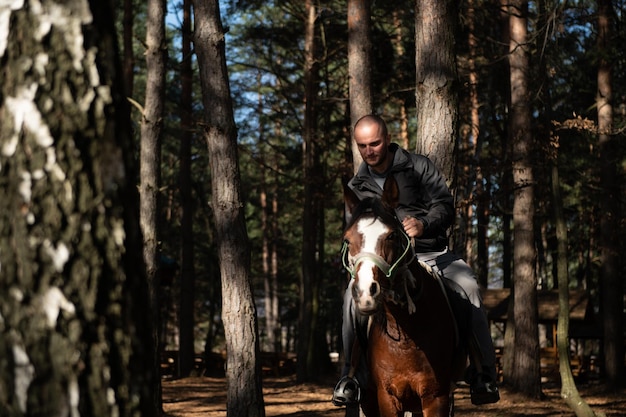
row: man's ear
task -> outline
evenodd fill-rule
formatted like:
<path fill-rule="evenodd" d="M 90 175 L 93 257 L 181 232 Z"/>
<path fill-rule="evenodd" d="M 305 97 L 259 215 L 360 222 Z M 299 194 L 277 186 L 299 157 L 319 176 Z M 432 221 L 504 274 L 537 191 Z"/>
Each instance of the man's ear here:
<path fill-rule="evenodd" d="M 389 207 L 394 209 L 398 206 L 399 198 L 399 188 L 394 176 L 392 175 L 388 175 L 385 181 L 384 188 L 383 186 L 382 202 Z"/>

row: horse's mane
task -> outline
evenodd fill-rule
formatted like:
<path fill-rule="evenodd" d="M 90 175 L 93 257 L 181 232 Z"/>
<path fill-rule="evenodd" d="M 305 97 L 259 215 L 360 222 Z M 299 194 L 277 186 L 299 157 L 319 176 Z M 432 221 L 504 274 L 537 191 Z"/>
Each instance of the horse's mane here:
<path fill-rule="evenodd" d="M 351 227 L 356 221 L 364 215 L 371 213 L 374 218 L 380 218 L 385 224 L 389 225 L 400 226 L 399 221 L 396 216 L 393 208 L 384 203 L 380 198 L 372 197 L 367 197 L 360 201 L 359 203 L 352 212 L 350 221 L 346 228 L 347 229 Z"/>

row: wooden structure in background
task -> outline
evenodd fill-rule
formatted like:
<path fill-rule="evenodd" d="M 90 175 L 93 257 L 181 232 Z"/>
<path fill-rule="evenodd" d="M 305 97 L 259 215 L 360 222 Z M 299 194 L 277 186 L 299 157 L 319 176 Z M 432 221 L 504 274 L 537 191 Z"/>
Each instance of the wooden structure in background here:
<path fill-rule="evenodd" d="M 547 377 L 558 376 L 558 356 L 556 344 L 556 335 L 559 305 L 558 290 L 539 291 L 537 295 L 539 324 L 546 326 L 546 333 L 547 345 L 541 348 L 541 358 L 542 374 Z M 569 338 L 574 341 L 602 340 L 602 324 L 596 321 L 595 316 L 588 292 L 584 290 L 570 290 L 569 296 L 570 318 Z M 483 291 L 483 303 L 488 315 L 489 321 L 497 325 L 503 332 L 506 325 L 510 296 L 510 289 L 488 289 Z M 591 355 L 587 356 L 574 350 L 570 359 L 573 372 L 576 377 L 587 372 L 595 371 L 595 358 Z M 498 359 L 502 353 L 502 347 L 496 347 Z"/>

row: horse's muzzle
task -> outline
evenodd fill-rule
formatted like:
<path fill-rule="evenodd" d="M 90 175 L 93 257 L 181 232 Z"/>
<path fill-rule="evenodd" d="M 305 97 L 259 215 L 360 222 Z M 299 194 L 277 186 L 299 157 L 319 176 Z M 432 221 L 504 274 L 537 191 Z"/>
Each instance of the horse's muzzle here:
<path fill-rule="evenodd" d="M 372 314 L 377 309 L 378 305 L 377 298 L 381 291 L 379 283 L 377 281 L 373 281 L 366 288 L 362 288 L 357 281 L 352 287 L 352 295 L 356 306 L 360 313 L 365 314 Z"/>

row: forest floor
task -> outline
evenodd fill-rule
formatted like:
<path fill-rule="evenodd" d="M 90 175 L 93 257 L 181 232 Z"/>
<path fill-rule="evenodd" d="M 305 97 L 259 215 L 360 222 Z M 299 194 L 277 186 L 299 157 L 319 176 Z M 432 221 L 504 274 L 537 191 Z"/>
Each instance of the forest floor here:
<path fill-rule="evenodd" d="M 322 384 L 297 384 L 293 376 L 264 377 L 263 390 L 266 416 L 313 417 L 344 417 L 344 408 L 334 407 L 330 401 L 335 380 L 330 380 Z M 198 377 L 187 378 L 163 381 L 163 407 L 167 417 L 226 417 L 226 378 Z M 575 416 L 560 396 L 560 388 L 555 384 L 546 383 L 542 386 L 545 400 L 531 400 L 508 391 L 505 387 L 501 389 L 501 399 L 498 403 L 476 407 L 470 403 L 468 386 L 459 386 L 455 392 L 455 416 L 480 417 L 484 416 L 511 417 L 531 416 L 540 417 Z M 603 414 L 608 417 L 626 417 L 626 390 L 608 393 L 603 385 L 596 382 L 577 386 L 580 394 L 598 416 Z"/>

